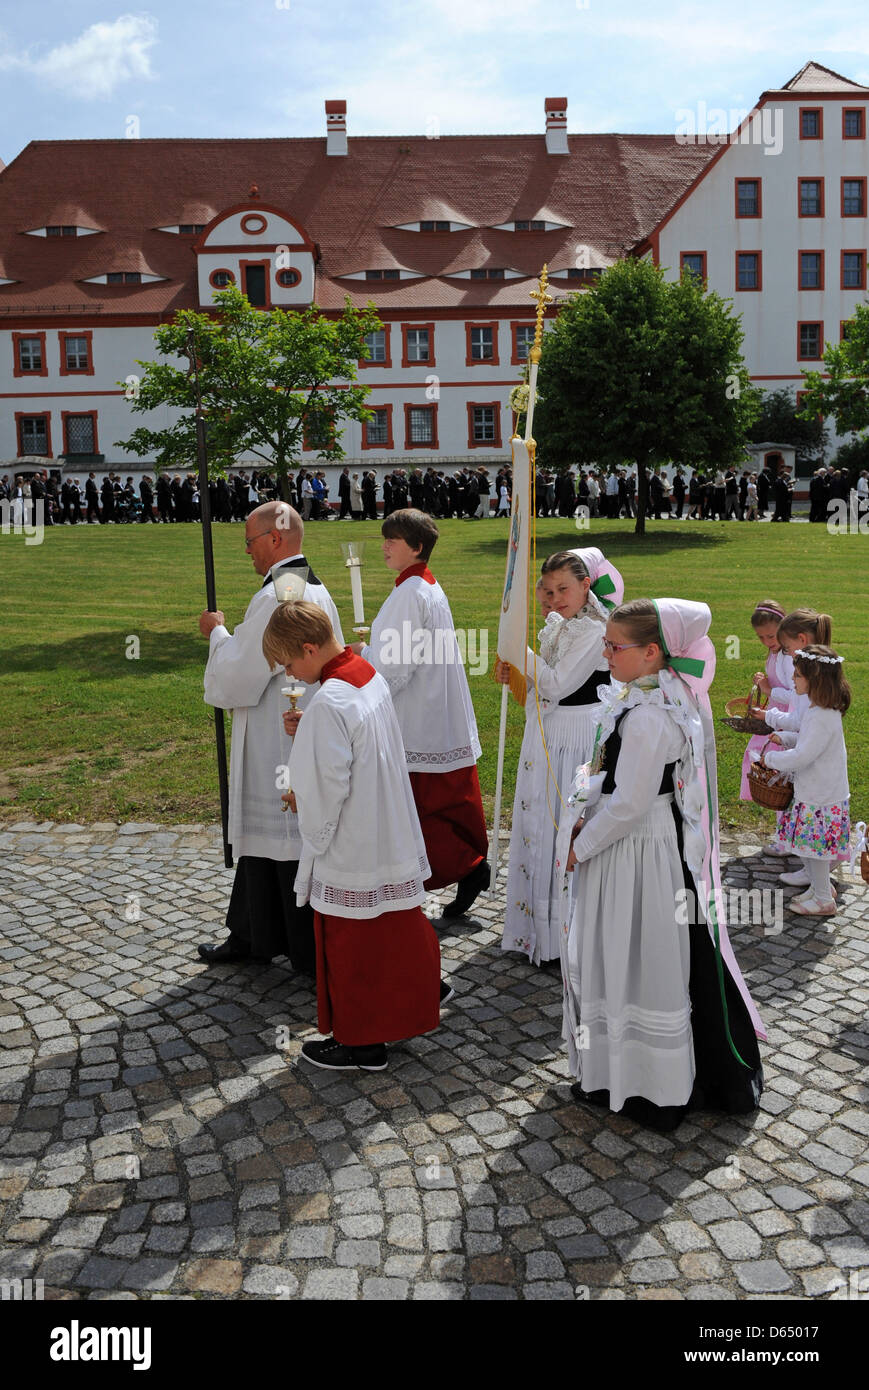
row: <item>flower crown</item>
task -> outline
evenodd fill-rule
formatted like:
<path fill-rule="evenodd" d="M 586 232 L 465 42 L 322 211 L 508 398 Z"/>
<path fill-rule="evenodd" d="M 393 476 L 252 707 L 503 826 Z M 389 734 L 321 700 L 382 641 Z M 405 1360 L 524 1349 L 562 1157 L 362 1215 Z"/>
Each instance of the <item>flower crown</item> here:
<path fill-rule="evenodd" d="M 845 658 L 837 655 L 829 656 L 813 653 L 806 650 L 802 650 L 794 654 L 794 659 L 816 661 L 828 664 L 842 664 Z"/>

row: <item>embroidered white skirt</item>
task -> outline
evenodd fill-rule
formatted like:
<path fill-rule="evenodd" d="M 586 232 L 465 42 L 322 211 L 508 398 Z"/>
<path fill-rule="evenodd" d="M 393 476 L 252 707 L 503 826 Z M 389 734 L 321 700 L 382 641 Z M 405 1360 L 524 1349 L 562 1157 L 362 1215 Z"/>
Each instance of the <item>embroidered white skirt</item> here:
<path fill-rule="evenodd" d="M 590 759 L 598 720 L 590 711 L 596 706 L 550 706 L 542 716 L 549 761 L 544 750 L 535 705 L 528 706 L 514 799 L 502 950 L 524 951 L 534 965 L 560 955 L 561 924 L 566 910 L 562 897 L 562 875 L 555 863 L 555 845 L 558 826 L 564 813 L 576 819 L 576 814 L 563 809 L 578 767 Z"/>
<path fill-rule="evenodd" d="M 611 1110 L 618 1111 L 629 1096 L 642 1096 L 660 1106 L 683 1106 L 689 1099 L 695 1074 L 689 998 L 690 956 L 688 910 L 682 910 L 684 884 L 670 794 L 659 795 L 646 815 L 629 833 L 574 869 L 574 908 L 569 931 L 562 941 L 562 967 L 565 987 L 563 1035 L 567 1042 L 570 1067 L 585 1091 L 609 1090 Z M 587 813 L 588 823 L 609 800 L 605 795 Z"/>

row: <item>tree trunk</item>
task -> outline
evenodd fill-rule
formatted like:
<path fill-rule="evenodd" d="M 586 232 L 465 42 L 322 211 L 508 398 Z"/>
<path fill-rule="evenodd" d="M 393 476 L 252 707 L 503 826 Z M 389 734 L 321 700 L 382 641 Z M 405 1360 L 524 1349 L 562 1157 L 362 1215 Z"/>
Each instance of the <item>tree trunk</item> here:
<path fill-rule="evenodd" d="M 645 536 L 645 523 L 648 501 L 648 482 L 645 459 L 637 459 L 637 510 L 635 530 L 635 535 Z"/>
<path fill-rule="evenodd" d="M 282 500 L 292 505 L 293 501 L 289 485 L 286 466 L 277 466 L 277 475 L 278 489 Z"/>

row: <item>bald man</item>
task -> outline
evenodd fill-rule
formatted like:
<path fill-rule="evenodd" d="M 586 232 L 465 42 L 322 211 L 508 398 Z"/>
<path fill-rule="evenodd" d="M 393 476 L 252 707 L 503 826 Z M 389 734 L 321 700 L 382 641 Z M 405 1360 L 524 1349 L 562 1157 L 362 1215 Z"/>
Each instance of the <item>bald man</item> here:
<path fill-rule="evenodd" d="M 200 632 L 209 638 L 210 650 L 204 680 L 206 703 L 232 711 L 229 818 L 229 840 L 238 863 L 226 920 L 228 938 L 220 945 L 199 945 L 199 954 L 208 964 L 287 955 L 297 971 L 315 975 L 313 913 L 309 906 L 297 907 L 293 888 L 302 844 L 295 812 L 282 810 L 283 772 L 289 761 L 291 740 L 283 729 L 282 713 L 289 706 L 280 689 L 289 682 L 283 667 L 270 668 L 262 654 L 262 634 L 277 605 L 275 577 L 299 567 L 308 571 L 304 597 L 326 611 L 338 640 L 343 644 L 338 613 L 327 589 L 312 571 L 302 551 L 304 528 L 301 517 L 288 503 L 271 501 L 255 508 L 245 520 L 245 547 L 263 584 L 248 606 L 244 619 L 230 635 L 222 612 L 204 611 L 199 618 Z M 319 686 L 309 686 L 297 706 L 302 711 Z"/>

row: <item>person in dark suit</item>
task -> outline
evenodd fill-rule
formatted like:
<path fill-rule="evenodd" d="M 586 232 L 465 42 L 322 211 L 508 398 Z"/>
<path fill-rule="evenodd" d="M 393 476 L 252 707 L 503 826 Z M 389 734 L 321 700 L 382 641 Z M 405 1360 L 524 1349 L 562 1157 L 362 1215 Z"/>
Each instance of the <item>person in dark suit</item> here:
<path fill-rule="evenodd" d="M 376 498 L 377 488 L 376 479 L 373 472 L 367 471 L 363 478 L 361 487 L 363 500 L 363 519 L 377 520 L 377 502 Z"/>
<path fill-rule="evenodd" d="M 94 472 L 90 472 L 85 483 L 85 518 L 88 523 L 98 524 L 100 519 L 99 502 L 99 495 Z"/>
<path fill-rule="evenodd" d="M 156 488 L 157 504 L 160 520 L 164 523 L 170 523 L 175 521 L 169 479 L 162 473 L 157 477 Z"/>
<path fill-rule="evenodd" d="M 675 515 L 677 519 L 681 519 L 683 514 L 686 486 L 684 476 L 680 468 L 677 468 L 674 475 L 672 486 L 675 505 Z"/>
<path fill-rule="evenodd" d="M 350 498 L 351 486 L 349 467 L 345 467 L 342 472 L 339 478 L 339 499 L 340 503 L 339 516 L 339 521 L 344 519 L 351 514 Z"/>
<path fill-rule="evenodd" d="M 141 518 L 141 523 L 152 522 L 157 523 L 153 513 L 154 495 L 151 483 L 151 479 L 146 475 L 141 481 L 139 485 L 139 493 L 143 507 Z"/>
<path fill-rule="evenodd" d="M 757 480 L 758 508 L 758 518 L 763 519 L 766 513 L 768 507 L 771 485 L 771 476 L 765 466 L 758 475 Z"/>

